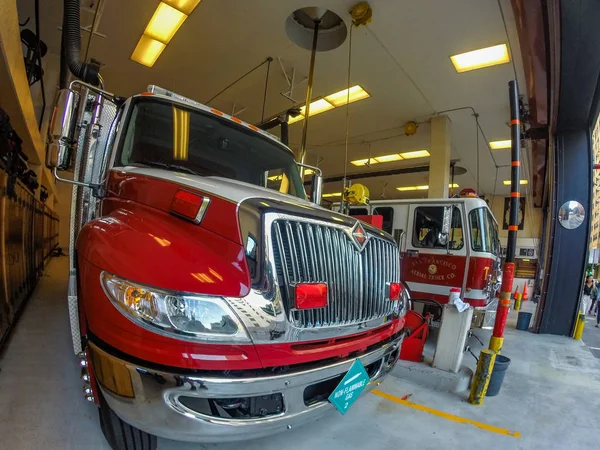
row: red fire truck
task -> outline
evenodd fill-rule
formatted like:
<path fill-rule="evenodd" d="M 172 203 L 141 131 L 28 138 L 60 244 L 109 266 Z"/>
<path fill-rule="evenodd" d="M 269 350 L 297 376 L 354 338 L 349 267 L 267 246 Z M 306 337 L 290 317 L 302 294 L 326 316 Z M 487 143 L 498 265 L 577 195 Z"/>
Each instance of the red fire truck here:
<path fill-rule="evenodd" d="M 156 448 L 156 435 L 178 440 L 213 442 L 254 438 L 294 427 L 334 409 L 327 399 L 351 367 L 359 361 L 374 384 L 396 364 L 403 335 L 407 293 L 400 284 L 400 250 L 390 235 L 350 217 L 318 207 L 322 179 L 317 168 L 313 178 L 312 201 L 308 201 L 293 153 L 274 136 L 227 114 L 157 87 L 130 98 L 122 98 L 77 80 L 59 94 L 50 131 L 47 163 L 59 180 L 74 184 L 71 224 L 70 273 L 68 299 L 74 347 L 81 360 L 86 399 L 99 405 L 102 430 L 113 449 Z M 73 168 L 72 180 L 61 172 Z"/>
<path fill-rule="evenodd" d="M 479 198 L 461 197 L 444 199 L 381 200 L 371 202 L 370 207 L 351 207 L 350 214 L 356 216 L 370 213 L 383 216 L 383 229 L 393 236 L 400 245 L 402 254 L 402 266 L 401 279 L 407 284 L 412 298 L 428 298 L 442 304 L 447 303 L 450 289 L 461 288 L 461 298 L 475 308 L 477 321 L 483 320 L 483 311 L 495 309 L 496 297 L 501 279 L 501 257 L 497 222 L 485 201 Z"/>

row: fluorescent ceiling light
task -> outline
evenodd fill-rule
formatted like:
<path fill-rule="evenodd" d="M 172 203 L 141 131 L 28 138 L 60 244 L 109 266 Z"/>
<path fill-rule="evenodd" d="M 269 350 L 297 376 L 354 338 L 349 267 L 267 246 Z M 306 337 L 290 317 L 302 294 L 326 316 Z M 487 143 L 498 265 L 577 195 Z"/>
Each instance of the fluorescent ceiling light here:
<path fill-rule="evenodd" d="M 145 35 L 151 38 L 159 41 L 167 45 L 186 19 L 187 15 L 163 2 L 161 2 L 155 12 L 144 32 Z"/>
<path fill-rule="evenodd" d="M 166 46 L 166 45 L 145 35 L 142 35 L 131 57 L 132 60 L 148 67 L 152 67 Z"/>
<path fill-rule="evenodd" d="M 510 62 L 510 58 L 508 52 L 507 44 L 501 44 L 494 46 L 488 47 L 452 56 L 450 58 L 457 72 L 459 73 L 506 63 Z"/>
<path fill-rule="evenodd" d="M 399 155 L 405 159 L 419 158 L 428 157 L 430 156 L 430 153 L 426 150 L 420 150 L 416 151 L 413 151 L 401 153 Z"/>
<path fill-rule="evenodd" d="M 507 140 L 493 141 L 489 142 L 490 147 L 495 150 L 500 149 L 512 148 L 511 147 L 511 139 Z"/>
<path fill-rule="evenodd" d="M 412 191 L 417 190 L 417 187 L 415 186 L 407 186 L 403 187 L 397 187 L 396 189 L 400 191 Z"/>
<path fill-rule="evenodd" d="M 335 93 L 325 97 L 327 101 L 336 107 L 344 105 L 348 102 L 350 103 L 370 97 L 370 96 L 360 85 L 356 85 L 349 88 Z"/>
<path fill-rule="evenodd" d="M 322 197 L 327 198 L 332 197 L 336 197 L 341 196 L 341 193 L 330 193 L 326 194 L 323 194 Z"/>
<path fill-rule="evenodd" d="M 528 180 L 526 180 L 523 179 L 519 181 L 521 185 L 526 185 L 528 184 Z M 511 180 L 504 180 L 503 183 L 505 185 L 510 186 L 511 184 Z"/>
<path fill-rule="evenodd" d="M 310 105 L 310 117 L 335 108 L 336 107 L 346 105 L 348 98 L 348 88 L 320 99 L 313 101 Z M 370 95 L 359 85 L 355 85 L 349 89 L 349 101 L 350 103 L 370 97 Z M 300 107 L 300 114 L 295 117 L 289 117 L 288 124 L 292 124 L 304 120 L 305 106 Z"/>
<path fill-rule="evenodd" d="M 379 162 L 374 158 L 366 158 L 368 159 L 363 159 L 351 161 L 350 160 L 351 164 L 352 164 L 356 166 L 363 166 L 369 164 L 369 165 L 376 164 Z"/>
<path fill-rule="evenodd" d="M 379 156 L 374 158 L 377 162 L 382 163 L 403 160 L 404 158 L 398 154 L 393 154 L 389 155 Z"/>
<path fill-rule="evenodd" d="M 334 108 L 334 106 L 325 99 L 320 99 L 314 101 L 310 103 L 310 107 L 309 116 L 316 115 Z M 305 117 L 305 111 L 306 107 L 304 105 L 301 109 L 301 115 Z"/>
<path fill-rule="evenodd" d="M 400 191 L 407 191 L 424 190 L 428 190 L 430 186 L 426 185 L 423 185 L 419 186 L 415 186 L 397 187 L 396 189 Z M 461 187 L 456 183 L 452 184 L 449 184 L 449 188 L 456 188 Z"/>
<path fill-rule="evenodd" d="M 315 171 L 314 170 L 309 168 L 305 168 L 304 171 L 304 175 L 307 176 L 305 175 L 310 175 L 314 174 Z"/>
<path fill-rule="evenodd" d="M 274 175 L 267 178 L 269 179 L 267 180 L 278 181 L 283 179 L 283 175 Z"/>
<path fill-rule="evenodd" d="M 164 49 L 193 10 L 200 2 L 200 0 L 166 0 L 160 2 L 131 56 L 132 60 L 148 67 L 152 67 Z"/>
<path fill-rule="evenodd" d="M 202 0 L 162 0 L 166 3 L 174 8 L 175 8 L 187 15 L 191 14 L 191 13 L 200 2 Z"/>

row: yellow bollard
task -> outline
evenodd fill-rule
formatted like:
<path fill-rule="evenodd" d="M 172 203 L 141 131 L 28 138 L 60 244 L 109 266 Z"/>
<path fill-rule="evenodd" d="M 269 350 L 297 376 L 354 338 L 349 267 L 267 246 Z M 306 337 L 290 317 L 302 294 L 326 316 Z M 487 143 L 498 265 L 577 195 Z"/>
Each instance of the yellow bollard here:
<path fill-rule="evenodd" d="M 578 316 L 577 321 L 574 332 L 573 338 L 576 340 L 581 340 L 585 325 L 585 314 L 580 312 Z"/>
<path fill-rule="evenodd" d="M 486 394 L 493 368 L 496 356 L 496 352 L 489 349 L 483 349 L 480 354 L 475 374 L 473 378 L 470 395 L 468 400 L 472 405 L 479 406 L 483 404 L 483 400 Z"/>
<path fill-rule="evenodd" d="M 515 298 L 515 303 L 514 307 L 515 311 L 520 311 L 521 309 L 522 298 L 522 294 L 520 292 L 517 296 L 516 300 Z"/>

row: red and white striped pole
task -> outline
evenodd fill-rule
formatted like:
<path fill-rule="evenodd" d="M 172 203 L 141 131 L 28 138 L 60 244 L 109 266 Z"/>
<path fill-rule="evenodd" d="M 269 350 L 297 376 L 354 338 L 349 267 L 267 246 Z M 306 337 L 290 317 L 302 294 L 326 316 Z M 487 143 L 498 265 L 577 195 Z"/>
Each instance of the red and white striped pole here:
<path fill-rule="evenodd" d="M 469 402 L 474 405 L 482 405 L 485 397 L 495 362 L 496 355 L 502 349 L 504 337 L 504 331 L 510 306 L 514 278 L 516 243 L 518 227 L 518 216 L 520 196 L 520 122 L 518 89 L 515 80 L 509 82 L 510 111 L 511 115 L 511 194 L 509 228 L 506 259 L 503 267 L 501 293 L 500 293 L 494 328 L 489 344 L 489 348 L 481 351 L 471 387 Z"/>
<path fill-rule="evenodd" d="M 503 344 L 505 323 L 509 312 L 514 277 L 516 245 L 518 226 L 518 216 L 520 197 L 520 137 L 521 133 L 518 90 L 515 79 L 509 82 L 509 90 L 511 121 L 511 173 L 510 214 L 508 231 L 507 250 L 505 262 L 503 266 L 502 285 L 493 333 L 489 345 L 490 350 L 500 352 Z"/>

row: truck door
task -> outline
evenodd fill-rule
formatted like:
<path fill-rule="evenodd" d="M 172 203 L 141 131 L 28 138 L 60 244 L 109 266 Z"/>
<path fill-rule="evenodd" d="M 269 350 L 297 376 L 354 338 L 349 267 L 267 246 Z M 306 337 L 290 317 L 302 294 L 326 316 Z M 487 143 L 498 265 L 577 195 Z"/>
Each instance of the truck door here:
<path fill-rule="evenodd" d="M 445 304 L 448 299 L 449 292 L 451 287 L 463 288 L 467 258 L 467 246 L 464 240 L 464 212 L 461 204 L 437 203 L 410 204 L 405 249 L 402 264 L 402 278 L 410 289 L 413 298 L 429 298 Z M 449 226 L 444 227 L 445 213 Z M 445 235 L 444 228 L 449 232 Z"/>

